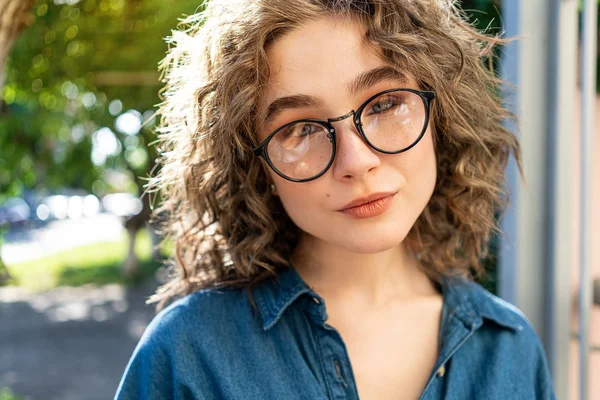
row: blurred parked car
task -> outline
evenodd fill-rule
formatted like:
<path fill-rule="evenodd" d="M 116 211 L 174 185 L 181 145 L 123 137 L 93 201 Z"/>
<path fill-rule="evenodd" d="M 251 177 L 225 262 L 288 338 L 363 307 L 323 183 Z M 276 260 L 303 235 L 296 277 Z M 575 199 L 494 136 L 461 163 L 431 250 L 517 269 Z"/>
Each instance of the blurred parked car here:
<path fill-rule="evenodd" d="M 107 212 L 120 217 L 127 217 L 138 214 L 142 209 L 142 204 L 139 198 L 129 193 L 117 193 L 105 195 L 101 200 L 94 195 L 78 189 L 64 189 L 57 193 L 51 194 L 34 191 L 29 191 L 24 194 L 24 198 L 19 197 L 9 198 L 4 204 L 0 205 L 0 226 L 5 225 L 11 228 L 28 226 L 29 227 L 38 226 L 54 220 L 75 220 L 81 218 L 88 218 L 103 212 Z"/>
<path fill-rule="evenodd" d="M 101 211 L 99 198 L 91 194 L 83 195 L 69 195 L 59 194 L 45 197 L 37 208 L 35 213 L 40 220 L 56 219 L 60 220 L 67 219 L 77 219 L 83 217 L 90 217 L 97 214 Z"/>
<path fill-rule="evenodd" d="M 142 209 L 143 206 L 139 198 L 128 193 L 116 193 L 112 194 L 108 194 L 102 198 L 102 207 L 108 212 L 121 217 L 126 217 L 138 214 Z"/>
<path fill-rule="evenodd" d="M 8 199 L 5 203 L 0 206 L 0 225 L 7 225 L 10 227 L 21 226 L 26 224 L 30 217 L 31 211 L 29 206 L 25 200 L 19 197 L 14 197 Z"/>

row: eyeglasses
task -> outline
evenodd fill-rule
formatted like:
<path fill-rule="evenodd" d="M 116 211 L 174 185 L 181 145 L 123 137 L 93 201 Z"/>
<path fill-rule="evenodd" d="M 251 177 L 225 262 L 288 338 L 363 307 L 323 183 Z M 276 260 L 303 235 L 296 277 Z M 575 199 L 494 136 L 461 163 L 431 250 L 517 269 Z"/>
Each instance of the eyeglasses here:
<path fill-rule="evenodd" d="M 435 97 L 435 92 L 401 88 L 397 88 L 383 91 L 371 97 L 354 110 L 340 117 L 325 120 L 313 119 L 303 119 L 290 122 L 276 129 L 257 147 L 253 149 L 255 155 L 264 158 L 270 167 L 282 178 L 295 182 L 307 182 L 318 178 L 327 172 L 333 163 L 336 155 L 336 131 L 333 123 L 353 116 L 353 121 L 357 131 L 363 140 L 372 148 L 381 153 L 394 154 L 405 152 L 415 146 L 425 134 L 429 121 L 431 103 Z"/>

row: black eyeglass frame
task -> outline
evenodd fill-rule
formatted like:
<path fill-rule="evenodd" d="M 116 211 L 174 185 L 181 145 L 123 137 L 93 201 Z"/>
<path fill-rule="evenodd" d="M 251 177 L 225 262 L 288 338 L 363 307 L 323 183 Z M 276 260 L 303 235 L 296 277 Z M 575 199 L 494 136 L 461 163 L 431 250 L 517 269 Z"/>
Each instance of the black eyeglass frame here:
<path fill-rule="evenodd" d="M 268 135 L 253 151 L 255 155 L 264 159 L 273 171 L 283 178 L 289 181 L 300 183 L 311 181 L 317 179 L 326 173 L 334 162 L 337 146 L 336 132 L 333 122 L 337 122 L 352 116 L 355 127 L 360 136 L 370 147 L 379 152 L 386 154 L 398 154 L 409 150 L 417 144 L 422 138 L 427 130 L 429 124 L 431 104 L 436 96 L 434 91 L 425 91 L 408 88 L 395 88 L 380 92 L 370 97 L 360 105 L 356 111 L 352 110 L 348 113 L 342 116 L 325 120 L 315 119 L 301 119 L 292 121 L 281 126 Z M 419 95 L 423 102 L 425 109 L 425 119 L 423 129 L 415 141 L 405 148 L 398 151 L 388 151 L 378 148 L 369 141 L 362 128 L 361 116 L 363 111 L 371 101 L 380 96 L 389 93 L 402 91 L 413 93 Z M 333 149 L 331 157 L 326 167 L 318 174 L 310 178 L 298 179 L 292 178 L 285 175 L 276 168 L 270 158 L 266 149 L 272 138 L 280 131 L 290 126 L 302 122 L 307 122 L 319 124 L 327 129 L 327 136 L 332 142 Z"/>

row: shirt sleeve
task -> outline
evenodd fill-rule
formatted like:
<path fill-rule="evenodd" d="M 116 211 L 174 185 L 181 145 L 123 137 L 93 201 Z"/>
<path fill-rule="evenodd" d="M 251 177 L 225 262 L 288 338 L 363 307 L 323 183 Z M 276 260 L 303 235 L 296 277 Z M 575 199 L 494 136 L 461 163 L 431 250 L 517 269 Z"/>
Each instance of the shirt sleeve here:
<path fill-rule="evenodd" d="M 186 397 L 180 391 L 176 391 L 176 384 L 168 349 L 164 348 L 157 339 L 151 335 L 146 335 L 140 341 L 131 358 L 127 366 L 120 383 L 115 396 L 115 400 L 127 400 L 134 399 L 138 400 L 179 399 L 183 399 Z"/>
<path fill-rule="evenodd" d="M 186 384 L 190 377 L 186 375 L 191 373 L 187 367 L 181 365 L 181 360 L 186 358 L 185 350 L 189 348 L 186 339 L 187 335 L 184 306 L 179 305 L 164 310 L 156 316 L 146 329 L 130 359 L 121 380 L 114 398 L 116 400 L 163 400 L 167 399 L 180 400 L 188 399 L 201 400 L 207 400 L 196 390 L 192 393 L 191 388 Z"/>
<path fill-rule="evenodd" d="M 554 392 L 552 380 L 547 361 L 543 347 L 540 341 L 536 340 L 537 353 L 536 362 L 536 391 L 536 399 L 553 400 L 557 400 Z"/>

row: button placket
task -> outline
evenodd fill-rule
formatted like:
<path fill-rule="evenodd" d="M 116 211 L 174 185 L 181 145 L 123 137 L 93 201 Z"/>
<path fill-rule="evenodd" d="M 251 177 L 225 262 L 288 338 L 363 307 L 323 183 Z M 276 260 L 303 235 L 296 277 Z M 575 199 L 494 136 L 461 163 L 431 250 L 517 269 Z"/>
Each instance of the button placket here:
<path fill-rule="evenodd" d="M 312 332 L 315 343 L 318 346 L 326 382 L 331 400 L 358 400 L 358 394 L 352 380 L 352 374 L 347 356 L 347 350 L 341 336 L 337 330 L 326 323 L 327 317 L 324 301 L 317 295 L 313 295 L 309 296 L 314 304 L 307 306 L 307 315 L 313 317 L 314 328 Z"/>

